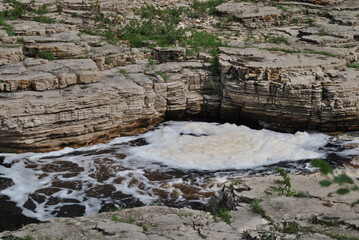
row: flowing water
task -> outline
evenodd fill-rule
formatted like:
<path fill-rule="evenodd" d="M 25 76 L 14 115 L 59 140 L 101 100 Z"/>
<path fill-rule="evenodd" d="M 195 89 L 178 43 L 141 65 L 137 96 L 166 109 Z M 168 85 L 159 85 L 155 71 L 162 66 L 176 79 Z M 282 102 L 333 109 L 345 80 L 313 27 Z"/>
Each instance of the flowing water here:
<path fill-rule="evenodd" d="M 275 168 L 279 166 L 291 172 L 302 172 L 314 171 L 309 166 L 310 159 L 323 158 L 339 167 L 344 164 L 356 168 L 359 154 L 359 133 L 352 133 L 332 137 L 319 133 L 298 132 L 294 134 L 279 133 L 267 130 L 254 130 L 244 126 L 237 126 L 233 124 L 224 124 L 197 122 L 166 122 L 144 134 L 128 137 L 116 138 L 108 143 L 78 149 L 68 148 L 58 151 L 46 153 L 0 154 L 0 207 L 12 203 L 17 211 L 8 213 L 15 218 L 20 216 L 40 220 L 56 217 L 69 217 L 87 215 L 122 207 L 128 207 L 154 204 L 201 209 L 213 192 L 221 188 L 222 183 L 230 179 L 256 174 L 256 175 L 273 173 Z M 11 226 L 2 223 L 3 229 Z M 4 221 L 9 218 L 3 214 Z"/>

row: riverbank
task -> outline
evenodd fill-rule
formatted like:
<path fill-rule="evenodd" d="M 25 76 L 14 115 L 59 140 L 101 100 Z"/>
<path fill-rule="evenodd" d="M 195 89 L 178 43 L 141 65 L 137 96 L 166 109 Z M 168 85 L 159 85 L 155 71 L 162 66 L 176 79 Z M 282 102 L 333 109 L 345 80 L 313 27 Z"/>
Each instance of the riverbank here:
<path fill-rule="evenodd" d="M 281 186 L 275 182 L 283 178 L 276 176 L 250 177 L 227 183 L 222 191 L 218 192 L 210 202 L 218 207 L 222 206 L 223 211 L 215 215 L 202 211 L 187 209 L 178 209 L 160 206 L 150 206 L 128 209 L 120 209 L 96 215 L 76 218 L 56 218 L 40 224 L 28 225 L 18 231 L 0 233 L 1 239 L 64 239 L 68 240 L 95 239 L 214 239 L 295 239 L 305 240 L 358 239 L 359 233 L 359 205 L 351 207 L 351 203 L 357 200 L 357 194 L 327 196 L 331 192 L 336 191 L 338 186 L 320 187 L 318 182 L 324 178 L 316 174 L 306 176 L 290 175 L 292 190 L 302 194 L 288 197 L 273 190 Z M 227 208 L 232 205 L 232 210 Z"/>

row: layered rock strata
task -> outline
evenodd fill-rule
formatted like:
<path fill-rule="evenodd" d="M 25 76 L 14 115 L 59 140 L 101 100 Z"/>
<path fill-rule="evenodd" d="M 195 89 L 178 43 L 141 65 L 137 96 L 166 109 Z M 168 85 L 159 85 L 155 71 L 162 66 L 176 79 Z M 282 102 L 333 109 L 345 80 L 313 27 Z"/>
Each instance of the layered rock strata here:
<path fill-rule="evenodd" d="M 117 136 L 131 134 L 145 130 L 166 118 L 197 117 L 236 122 L 247 120 L 284 131 L 295 131 L 299 129 L 314 129 L 324 131 L 359 130 L 358 63 L 358 24 L 359 6 L 356 0 L 337 1 L 325 0 L 292 1 L 288 3 L 226 1 L 213 9 L 215 15 L 206 16 L 210 8 L 202 9 L 192 1 L 121 1 L 107 0 L 101 1 L 20 1 L 25 9 L 34 9 L 15 20 L 11 19 L 1 23 L 0 32 L 0 151 L 18 152 L 31 151 L 49 151 L 64 147 L 90 144 Z M 124 26 L 141 17 L 139 10 L 133 10 L 134 6 L 144 8 L 148 3 L 158 9 L 175 8 L 185 9 L 179 16 L 178 29 L 184 28 L 184 37 L 190 40 L 183 44 L 178 41 L 171 47 L 159 47 L 153 39 L 142 41 L 143 48 L 130 48 L 128 40 L 120 40 L 110 34 L 121 32 Z M 189 44 L 194 34 L 192 30 L 212 34 L 228 45 L 219 49 L 218 66 L 206 52 L 195 53 Z M 12 9 L 11 3 L 0 3 L 1 11 Z M 209 39 L 204 45 L 212 44 Z"/>
<path fill-rule="evenodd" d="M 358 109 L 359 98 L 357 94 L 359 90 L 359 70 L 345 70 L 346 62 L 342 59 L 314 54 L 301 53 L 295 54 L 249 48 L 242 49 L 234 48 L 223 48 L 219 58 L 219 62 L 221 70 L 221 80 L 223 84 L 223 97 L 221 107 L 221 117 L 237 119 L 243 117 L 254 120 L 260 121 L 283 130 L 298 129 L 319 129 L 323 131 L 344 130 L 355 130 L 359 129 L 357 124 L 358 120 Z"/>

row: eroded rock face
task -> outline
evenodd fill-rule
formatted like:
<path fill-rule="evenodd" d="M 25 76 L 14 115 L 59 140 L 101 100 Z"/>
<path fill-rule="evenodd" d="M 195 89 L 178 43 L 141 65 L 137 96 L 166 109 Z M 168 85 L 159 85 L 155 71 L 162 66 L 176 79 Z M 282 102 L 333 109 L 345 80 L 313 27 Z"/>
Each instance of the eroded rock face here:
<path fill-rule="evenodd" d="M 219 57 L 219 62 L 222 72 L 223 94 L 221 116 L 225 118 L 239 118 L 243 117 L 256 120 L 274 127 L 282 129 L 319 129 L 323 131 L 346 130 L 354 130 L 359 129 L 357 123 L 359 116 L 359 99 L 357 93 L 359 89 L 359 71 L 354 69 L 346 69 L 344 60 L 332 57 L 315 54 L 300 53 L 294 54 L 249 48 L 244 49 L 222 48 Z"/>
<path fill-rule="evenodd" d="M 285 131 L 294 131 L 300 129 L 313 129 L 325 131 L 359 130 L 358 111 L 358 39 L 358 0 L 313 0 L 284 2 L 258 1 L 247 2 L 227 1 L 213 9 L 213 16 L 196 11 L 193 0 L 179 1 L 168 0 L 158 1 L 77 0 L 57 1 L 37 1 L 21 0 L 27 9 L 32 9 L 16 20 L 6 20 L 0 27 L 0 90 L 1 97 L 0 126 L 0 150 L 5 151 L 50 151 L 64 146 L 94 143 L 115 136 L 142 131 L 166 118 L 199 117 L 204 119 L 229 120 L 240 123 L 246 120 Z M 142 42 L 142 48 L 131 48 L 128 40 L 120 39 L 122 28 L 142 15 L 134 7 L 140 8 L 151 4 L 158 9 L 175 8 L 181 7 L 177 29 L 183 29 L 186 44 L 177 41 L 171 46 L 159 47 L 152 38 Z M 196 42 L 194 31 L 207 33 L 201 36 L 204 45 L 211 45 L 215 35 L 230 47 L 220 49 L 219 66 L 214 63 L 208 49 L 191 48 L 191 42 Z M 0 10 L 12 9 L 12 3 L 0 3 Z M 44 13 L 37 12 L 47 4 Z"/>

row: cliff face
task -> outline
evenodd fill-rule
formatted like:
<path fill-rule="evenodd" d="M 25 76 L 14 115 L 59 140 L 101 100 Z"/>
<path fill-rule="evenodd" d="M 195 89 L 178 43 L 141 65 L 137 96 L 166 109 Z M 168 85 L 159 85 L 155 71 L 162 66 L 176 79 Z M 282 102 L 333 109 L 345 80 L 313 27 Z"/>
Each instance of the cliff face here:
<path fill-rule="evenodd" d="M 221 107 L 221 118 L 239 119 L 243 117 L 261 122 L 269 126 L 283 130 L 304 129 L 317 129 L 323 131 L 348 130 L 355 130 L 359 129 L 358 121 L 359 103 L 358 93 L 359 89 L 359 71 L 351 69 L 344 71 L 346 64 L 345 60 L 332 57 L 301 53 L 295 54 L 277 52 L 252 48 L 241 49 L 229 48 L 224 48 L 219 56 L 219 63 L 221 67 L 223 88 L 223 97 Z"/>
<path fill-rule="evenodd" d="M 0 27 L 0 152 L 50 151 L 68 146 L 78 146 L 104 141 L 113 137 L 142 132 L 167 118 L 196 117 L 227 120 L 239 122 L 245 119 L 285 131 L 294 131 L 300 129 L 314 129 L 324 131 L 359 130 L 359 83 L 358 58 L 359 6 L 357 1 L 295 1 L 286 5 L 263 1 L 256 3 L 225 1 L 216 7 L 191 1 L 82 1 L 19 1 L 17 6 L 25 10 L 20 17 L 11 3 L 0 3 L 0 9 L 5 17 Z M 174 37 L 172 44 L 180 47 L 155 47 Z M 222 46 L 217 56 L 218 66 L 211 58 L 218 46 Z M 127 35 L 139 30 L 136 36 L 124 36 L 125 26 L 130 26 Z M 162 35 L 154 35 L 159 27 Z M 152 4 L 157 10 L 152 9 L 145 4 Z M 133 6 L 146 8 L 133 10 Z M 173 25 L 162 25 L 166 22 Z M 177 18 L 170 17 L 177 14 Z"/>

